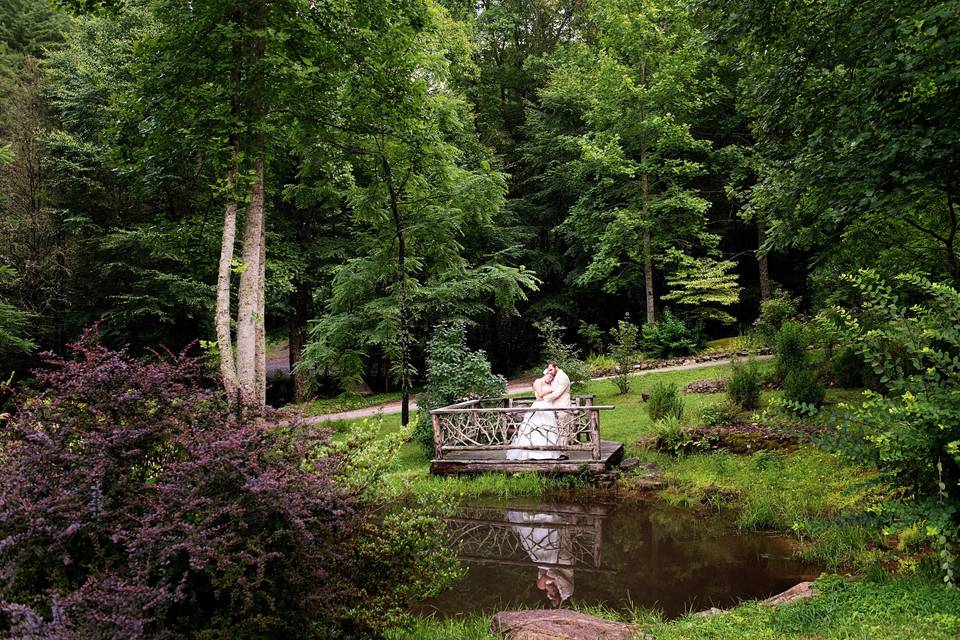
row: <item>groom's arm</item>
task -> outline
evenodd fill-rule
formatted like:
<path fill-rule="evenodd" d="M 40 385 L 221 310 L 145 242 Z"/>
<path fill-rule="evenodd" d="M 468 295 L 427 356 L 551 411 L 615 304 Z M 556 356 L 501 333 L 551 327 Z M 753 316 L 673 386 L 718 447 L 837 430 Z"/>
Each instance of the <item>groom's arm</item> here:
<path fill-rule="evenodd" d="M 562 377 L 558 376 L 557 382 L 559 382 L 551 392 L 544 397 L 544 400 L 551 401 L 551 402 L 555 400 L 565 393 L 570 388 L 570 381 L 568 376 L 565 373 Z"/>

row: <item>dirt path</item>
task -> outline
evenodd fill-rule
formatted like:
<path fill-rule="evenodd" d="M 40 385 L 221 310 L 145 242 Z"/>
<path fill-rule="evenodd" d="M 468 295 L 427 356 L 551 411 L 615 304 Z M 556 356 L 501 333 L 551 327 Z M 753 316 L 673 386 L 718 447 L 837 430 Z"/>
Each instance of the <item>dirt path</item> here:
<path fill-rule="evenodd" d="M 312 424 L 332 420 L 349 420 L 375 416 L 379 414 L 386 415 L 400 413 L 402 408 L 400 400 L 388 403 L 359 409 L 308 417 L 305 422 Z M 639 376 L 655 373 L 701 369 L 730 364 L 733 359 L 728 358 L 724 359 L 661 367 L 659 368 L 636 371 L 630 375 Z M 506 394 L 510 395 L 530 391 L 533 378 L 523 378 L 508 382 Z M 753 356 L 757 360 L 766 360 L 774 357 L 770 355 Z M 591 380 L 606 380 L 611 379 L 615 376 L 599 376 Z M 411 400 L 410 407 L 411 412 L 415 411 L 417 407 L 415 400 Z"/>

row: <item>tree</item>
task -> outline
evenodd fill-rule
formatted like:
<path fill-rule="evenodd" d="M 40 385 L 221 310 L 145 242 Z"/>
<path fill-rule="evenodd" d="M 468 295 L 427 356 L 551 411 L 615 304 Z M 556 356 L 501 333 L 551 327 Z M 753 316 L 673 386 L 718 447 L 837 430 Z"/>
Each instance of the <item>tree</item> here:
<path fill-rule="evenodd" d="M 590 5 L 590 29 L 586 44 L 572 46 L 552 69 L 549 82 L 540 94 L 544 103 L 577 104 L 585 131 L 573 140 L 580 150 L 569 170 L 569 177 L 579 185 L 580 196 L 562 227 L 587 263 L 576 279 L 581 284 L 600 282 L 608 293 L 634 288 L 641 271 L 648 324 L 655 322 L 654 264 L 656 256 L 665 256 L 668 248 L 713 250 L 718 239 L 704 229 L 704 216 L 709 204 L 692 186 L 691 180 L 705 171 L 701 159 L 710 144 L 694 137 L 687 117 L 699 108 L 697 69 L 703 57 L 697 45 L 696 34 L 682 4 L 670 1 L 603 0 Z"/>
<path fill-rule="evenodd" d="M 223 211 L 215 316 L 221 375 L 227 394 L 240 409 L 258 413 L 265 405 L 265 332 L 266 216 L 272 183 L 267 179 L 277 133 L 300 117 L 324 120 L 331 93 L 338 84 L 346 53 L 337 41 L 352 18 L 345 11 L 330 11 L 307 0 L 277 2 L 249 1 L 184 4 L 167 0 L 156 4 L 162 27 L 157 36 L 146 40 L 141 52 L 140 68 L 143 80 L 139 103 L 147 107 L 139 116 L 149 123 L 154 149 L 180 157 L 196 157 L 215 183 L 217 199 Z M 230 321 L 233 274 L 239 273 L 236 310 L 236 356 Z M 234 257 L 241 209 L 243 216 L 241 259 Z"/>
<path fill-rule="evenodd" d="M 727 324 L 735 323 L 735 318 L 725 311 L 717 308 L 736 304 L 739 300 L 740 288 L 737 283 L 737 275 L 731 272 L 736 265 L 730 260 L 718 261 L 709 257 L 694 259 L 680 252 L 674 252 L 677 265 L 673 273 L 667 276 L 667 283 L 670 291 L 661 297 L 666 301 L 675 301 L 679 304 L 691 309 L 694 316 L 704 320 L 712 320 Z"/>
<path fill-rule="evenodd" d="M 611 354 L 617 363 L 615 382 L 621 394 L 625 394 L 629 392 L 631 385 L 631 376 L 633 365 L 638 354 L 640 329 L 632 322 L 628 313 L 622 320 L 618 321 L 617 326 L 610 331 L 614 343 L 611 349 Z"/>
<path fill-rule="evenodd" d="M 956 18 L 960 6 L 955 0 L 910 2 L 896 0 L 787 2 L 760 4 L 735 0 L 708 0 L 701 3 L 718 40 L 745 60 L 740 106 L 751 119 L 761 158 L 759 180 L 751 190 L 751 205 L 769 225 L 769 247 L 802 248 L 815 253 L 815 281 L 831 288 L 840 273 L 852 266 L 874 265 L 891 277 L 901 270 L 922 270 L 960 282 L 957 202 L 960 197 L 960 162 L 955 151 L 960 135 L 960 71 L 951 62 L 960 52 L 960 27 Z"/>
<path fill-rule="evenodd" d="M 402 424 L 409 422 L 409 400 L 414 370 L 412 358 L 419 327 L 442 319 L 468 316 L 486 309 L 488 299 L 507 309 L 535 283 L 532 274 L 480 256 L 468 259 L 459 241 L 470 225 L 486 226 L 503 201 L 506 179 L 485 160 L 474 162 L 455 142 L 468 133 L 471 122 L 466 104 L 447 84 L 450 62 L 446 55 L 466 54 L 467 41 L 441 8 L 428 2 L 419 7 L 426 11 L 396 16 L 395 26 L 365 51 L 366 67 L 358 74 L 348 122 L 350 151 L 356 167 L 356 182 L 348 197 L 358 224 L 358 254 L 336 270 L 329 309 L 315 327 L 308 359 L 317 363 L 332 353 L 349 354 L 353 364 L 343 367 L 342 376 L 358 376 L 362 357 L 373 348 L 384 351 L 400 384 L 403 399 Z"/>

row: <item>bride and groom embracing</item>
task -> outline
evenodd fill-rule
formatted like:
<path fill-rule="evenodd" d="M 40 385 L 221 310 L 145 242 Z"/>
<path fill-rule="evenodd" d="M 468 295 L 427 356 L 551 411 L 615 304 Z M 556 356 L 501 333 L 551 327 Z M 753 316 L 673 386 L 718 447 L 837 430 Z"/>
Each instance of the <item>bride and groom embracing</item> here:
<path fill-rule="evenodd" d="M 569 411 L 572 404 L 570 389 L 571 383 L 567 374 L 551 361 L 547 366 L 542 377 L 535 380 L 533 384 L 536 400 L 531 406 L 532 411 L 526 413 L 510 444 L 519 447 L 559 447 L 565 445 L 568 437 L 566 428 L 572 416 Z M 508 449 L 506 455 L 507 460 L 563 460 L 568 458 L 558 450 Z M 536 409 L 555 409 L 550 411 Z"/>

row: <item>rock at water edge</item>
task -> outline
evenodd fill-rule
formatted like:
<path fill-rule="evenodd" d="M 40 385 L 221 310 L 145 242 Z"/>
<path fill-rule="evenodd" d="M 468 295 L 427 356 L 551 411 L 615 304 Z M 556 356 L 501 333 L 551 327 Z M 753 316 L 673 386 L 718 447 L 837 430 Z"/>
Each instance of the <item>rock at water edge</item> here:
<path fill-rule="evenodd" d="M 494 633 L 511 640 L 626 640 L 645 636 L 631 625 L 607 620 L 573 611 L 562 610 L 551 610 L 508 611 L 497 613 L 493 618 L 491 628 Z"/>
<path fill-rule="evenodd" d="M 802 582 L 781 593 L 764 600 L 762 603 L 773 606 L 778 606 L 805 599 L 815 596 L 816 592 L 811 582 Z"/>

